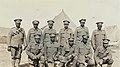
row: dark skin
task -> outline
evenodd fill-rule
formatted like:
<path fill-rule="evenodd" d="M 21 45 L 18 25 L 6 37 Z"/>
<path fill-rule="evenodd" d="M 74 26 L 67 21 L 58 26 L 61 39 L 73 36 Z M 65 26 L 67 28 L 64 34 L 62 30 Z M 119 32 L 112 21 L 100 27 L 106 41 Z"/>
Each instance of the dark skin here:
<path fill-rule="evenodd" d="M 73 41 L 69 41 L 69 46 L 71 46 L 72 47 L 74 43 Z"/>
<path fill-rule="evenodd" d="M 103 47 L 106 49 L 108 47 L 108 43 L 103 43 Z"/>
<path fill-rule="evenodd" d="M 102 24 L 97 24 L 98 31 L 99 30 L 103 29 L 102 28 Z"/>
<path fill-rule="evenodd" d="M 69 24 L 64 24 L 64 28 L 67 29 L 68 29 Z"/>
<path fill-rule="evenodd" d="M 86 26 L 85 25 L 85 22 L 87 21 L 80 21 L 81 28 L 82 27 Z"/>
<path fill-rule="evenodd" d="M 38 24 L 33 24 L 34 28 L 37 29 L 38 29 Z"/>
<path fill-rule="evenodd" d="M 82 42 L 85 44 L 86 44 L 88 39 L 84 38 L 83 38 Z"/>
<path fill-rule="evenodd" d="M 55 42 L 55 37 L 51 37 L 51 42 Z"/>
<path fill-rule="evenodd" d="M 40 38 L 35 38 L 35 42 L 38 43 L 40 43 L 41 38 L 40 40 Z"/>
<path fill-rule="evenodd" d="M 16 25 L 17 28 L 20 28 L 21 24 L 20 22 L 22 21 L 16 21 L 15 25 Z"/>
<path fill-rule="evenodd" d="M 52 29 L 53 28 L 53 24 L 48 24 L 49 28 Z"/>

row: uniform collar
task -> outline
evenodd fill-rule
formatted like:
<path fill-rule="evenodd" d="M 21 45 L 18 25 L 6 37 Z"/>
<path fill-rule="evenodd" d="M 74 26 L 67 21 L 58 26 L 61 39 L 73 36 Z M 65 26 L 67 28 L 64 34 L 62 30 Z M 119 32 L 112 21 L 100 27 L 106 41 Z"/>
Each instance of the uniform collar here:
<path fill-rule="evenodd" d="M 55 44 L 55 42 L 51 42 L 51 44 Z"/>
<path fill-rule="evenodd" d="M 85 28 L 85 25 L 84 27 L 80 26 L 80 28 Z"/>
<path fill-rule="evenodd" d="M 34 28 L 33 27 L 34 31 L 38 31 L 39 28 L 36 29 Z"/>
<path fill-rule="evenodd" d="M 68 31 L 69 28 L 65 29 L 64 27 L 64 31 Z"/>

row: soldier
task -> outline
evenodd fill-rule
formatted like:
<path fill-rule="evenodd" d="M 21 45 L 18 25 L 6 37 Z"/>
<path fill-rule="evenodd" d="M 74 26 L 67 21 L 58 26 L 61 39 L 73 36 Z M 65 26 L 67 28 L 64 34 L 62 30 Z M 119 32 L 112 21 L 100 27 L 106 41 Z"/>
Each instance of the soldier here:
<path fill-rule="evenodd" d="M 80 43 L 79 47 L 77 47 L 76 51 L 77 55 L 77 59 L 76 57 L 77 62 L 77 66 L 83 67 L 88 66 L 86 67 L 94 67 L 94 64 L 92 58 L 92 53 L 93 55 L 90 43 L 88 41 L 88 36 L 87 35 L 83 35 L 82 38 L 83 38 L 81 44 Z M 87 62 L 87 65 L 86 64 Z"/>
<path fill-rule="evenodd" d="M 73 67 L 75 67 L 75 63 L 74 58 L 76 57 L 75 48 L 76 50 L 76 45 L 74 43 L 74 38 L 69 38 L 68 41 L 69 46 L 65 49 L 69 49 L 67 51 L 69 52 L 65 54 L 66 60 L 67 58 L 66 67 L 72 67 L 73 64 Z M 72 64 L 72 65 L 71 66 L 71 64 Z"/>
<path fill-rule="evenodd" d="M 66 20 L 62 22 L 64 22 L 64 28 L 60 29 L 59 34 L 58 42 L 61 44 L 66 45 L 67 45 L 68 41 L 68 38 L 73 37 L 73 33 L 72 29 L 71 29 L 68 27 L 70 22 Z"/>
<path fill-rule="evenodd" d="M 56 35 L 55 34 L 51 34 L 50 37 L 50 43 L 46 45 L 45 46 L 46 50 L 45 57 L 46 62 L 47 60 L 48 67 L 54 67 L 54 61 L 57 60 L 56 54 L 57 55 L 58 54 L 58 50 L 60 45 L 55 41 Z"/>
<path fill-rule="evenodd" d="M 30 42 L 34 41 L 34 35 L 38 34 L 41 35 L 41 43 L 43 39 L 42 38 L 43 34 L 42 36 L 42 32 L 41 29 L 38 28 L 38 26 L 40 22 L 38 20 L 34 20 L 32 23 L 34 27 L 35 28 L 31 28 L 28 33 L 27 38 L 27 44 L 31 43 Z"/>
<path fill-rule="evenodd" d="M 80 25 L 80 26 L 76 28 L 74 35 L 75 39 L 75 42 L 77 45 L 81 43 L 80 42 L 82 41 L 82 35 L 87 35 L 89 38 L 89 32 L 88 27 L 85 26 L 86 19 L 81 19 L 80 21 L 79 19 Z"/>
<path fill-rule="evenodd" d="M 44 44 L 46 44 L 50 42 L 50 34 L 56 34 L 56 30 L 54 29 L 53 28 L 54 21 L 53 20 L 49 20 L 47 21 L 48 23 L 49 28 L 47 28 L 44 30 L 43 37 Z"/>
<path fill-rule="evenodd" d="M 35 41 L 34 42 L 30 42 L 26 50 L 26 52 L 28 56 L 29 63 L 30 67 L 39 67 L 39 62 L 41 58 L 41 56 L 43 56 L 44 51 L 43 47 L 43 43 L 42 45 L 40 41 L 41 39 L 41 35 L 36 34 L 35 36 L 34 34 L 34 39 Z"/>
<path fill-rule="evenodd" d="M 99 67 L 99 66 L 102 67 L 103 64 L 107 64 L 107 67 L 111 67 L 113 63 L 113 61 L 111 51 L 108 46 L 109 46 L 109 41 L 111 40 L 107 39 L 103 39 L 103 46 L 98 47 L 95 52 L 95 60 L 98 66 Z"/>
<path fill-rule="evenodd" d="M 91 40 L 92 42 L 93 49 L 96 50 L 97 47 L 103 45 L 103 40 L 102 39 L 106 38 L 106 34 L 105 30 L 102 30 L 102 26 L 103 22 L 97 22 L 96 25 L 97 23 L 97 27 L 98 29 L 93 31 Z"/>
<path fill-rule="evenodd" d="M 12 59 L 11 57 L 12 61 L 11 59 L 12 63 L 12 67 L 20 67 L 19 66 L 21 58 L 22 48 L 25 49 L 26 45 L 26 37 L 24 29 L 20 27 L 22 19 L 16 19 L 14 20 L 16 27 L 11 28 L 11 29 L 8 35 L 8 51 L 12 52 L 11 53 Z M 17 66 L 15 66 L 15 65 L 16 65 Z"/>

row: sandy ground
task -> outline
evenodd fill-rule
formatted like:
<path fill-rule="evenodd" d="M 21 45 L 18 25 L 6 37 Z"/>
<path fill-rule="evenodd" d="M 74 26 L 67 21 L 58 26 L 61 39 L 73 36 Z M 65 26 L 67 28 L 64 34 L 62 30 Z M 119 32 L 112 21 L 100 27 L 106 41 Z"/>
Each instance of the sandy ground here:
<path fill-rule="evenodd" d="M 0 67 L 11 67 L 10 56 L 10 52 L 7 51 L 7 45 L 5 44 L 0 44 Z M 120 67 L 120 49 L 118 46 L 117 48 L 113 48 L 112 51 L 114 62 L 112 66 L 113 67 Z M 27 56 L 25 51 L 23 51 L 22 55 L 21 64 L 20 62 L 20 67 L 29 67 L 27 63 Z"/>

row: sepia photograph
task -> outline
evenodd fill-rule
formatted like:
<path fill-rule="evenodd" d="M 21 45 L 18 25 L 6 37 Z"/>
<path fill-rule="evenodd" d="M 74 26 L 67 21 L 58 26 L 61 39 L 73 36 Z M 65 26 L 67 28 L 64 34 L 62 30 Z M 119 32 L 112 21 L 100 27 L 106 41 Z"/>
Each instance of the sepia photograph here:
<path fill-rule="evenodd" d="M 120 67 L 120 0 L 0 0 L 0 67 Z"/>

